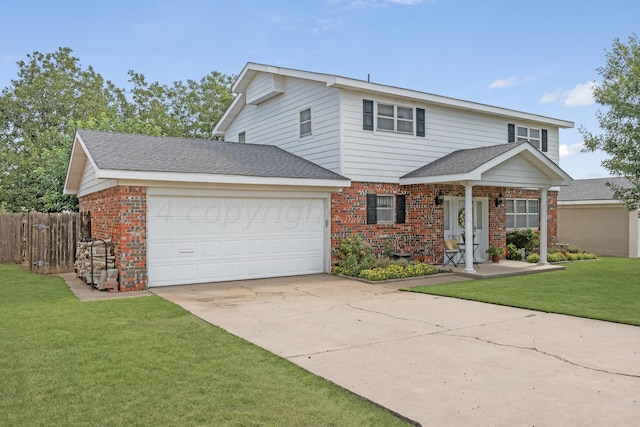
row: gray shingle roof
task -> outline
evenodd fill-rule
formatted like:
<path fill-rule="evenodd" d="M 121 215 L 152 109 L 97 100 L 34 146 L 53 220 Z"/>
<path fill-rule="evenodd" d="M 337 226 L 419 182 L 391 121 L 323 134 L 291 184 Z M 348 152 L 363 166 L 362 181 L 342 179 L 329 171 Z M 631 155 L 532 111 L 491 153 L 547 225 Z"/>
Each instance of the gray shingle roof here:
<path fill-rule="evenodd" d="M 275 146 L 168 137 L 162 137 L 78 129 L 78 133 L 94 161 L 100 169 L 160 172 L 194 173 L 203 174 L 314 179 L 347 180 L 347 178 Z"/>
<path fill-rule="evenodd" d="M 510 150 L 520 145 L 529 142 L 516 142 L 518 143 L 501 144 L 492 146 L 462 150 L 458 150 L 404 175 L 402 178 L 419 178 L 442 175 L 461 174 L 470 172 Z"/>
<path fill-rule="evenodd" d="M 578 201 L 601 200 L 614 200 L 613 195 L 613 190 L 605 184 L 608 182 L 625 187 L 631 186 L 625 178 L 611 177 L 607 178 L 574 180 L 572 185 L 560 188 L 558 195 L 558 201 Z"/>

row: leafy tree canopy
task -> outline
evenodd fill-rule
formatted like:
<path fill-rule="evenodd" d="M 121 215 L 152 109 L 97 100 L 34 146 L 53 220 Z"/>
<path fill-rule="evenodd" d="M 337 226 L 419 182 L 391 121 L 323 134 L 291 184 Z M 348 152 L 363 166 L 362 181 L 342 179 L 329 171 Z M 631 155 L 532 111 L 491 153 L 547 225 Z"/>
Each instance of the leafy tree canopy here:
<path fill-rule="evenodd" d="M 614 175 L 627 178 L 631 186 L 610 185 L 614 191 L 614 197 L 624 203 L 630 211 L 640 208 L 640 43 L 637 35 L 633 34 L 628 39 L 626 44 L 615 38 L 611 50 L 606 53 L 606 65 L 597 69 L 602 78 L 602 82 L 594 87 L 594 97 L 597 103 L 603 107 L 595 114 L 604 133 L 592 134 L 583 127 L 579 128 L 587 151 L 604 150 L 610 157 L 602 162 L 603 166 Z"/>
<path fill-rule="evenodd" d="M 129 71 L 131 89 L 119 88 L 96 72 L 91 66 L 83 68 L 78 58 L 74 57 L 70 48 L 62 47 L 53 53 L 35 52 L 27 55 L 26 61 L 19 61 L 17 78 L 0 92 L 0 211 L 60 211 L 77 209 L 77 199 L 62 193 L 75 128 L 191 138 L 209 138 L 213 128 L 232 101 L 231 86 L 235 76 L 227 76 L 215 71 L 197 81 L 175 82 L 171 85 L 162 85 L 156 82 L 148 83 L 143 75 L 133 71 Z"/>

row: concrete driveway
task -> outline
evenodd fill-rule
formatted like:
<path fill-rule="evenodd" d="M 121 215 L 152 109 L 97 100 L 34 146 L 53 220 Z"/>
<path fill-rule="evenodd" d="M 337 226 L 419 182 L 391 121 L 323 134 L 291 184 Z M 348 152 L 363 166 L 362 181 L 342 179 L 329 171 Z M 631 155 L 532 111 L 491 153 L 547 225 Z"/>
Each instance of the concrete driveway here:
<path fill-rule="evenodd" d="M 152 292 L 183 307 L 199 317 L 272 352 L 318 375 L 426 426 L 636 426 L 640 419 L 640 328 L 624 325 L 453 299 L 397 291 L 397 286 L 371 285 L 327 275 L 309 276 L 157 288 Z M 401 285 L 419 285 L 419 280 Z"/>

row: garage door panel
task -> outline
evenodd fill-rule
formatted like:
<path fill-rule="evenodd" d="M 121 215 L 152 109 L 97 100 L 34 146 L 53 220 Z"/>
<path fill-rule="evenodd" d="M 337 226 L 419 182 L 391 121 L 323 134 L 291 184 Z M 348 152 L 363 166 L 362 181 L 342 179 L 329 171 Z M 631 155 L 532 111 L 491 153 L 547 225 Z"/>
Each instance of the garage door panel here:
<path fill-rule="evenodd" d="M 265 251 L 266 243 L 264 239 L 248 239 L 246 242 L 246 253 L 250 256 L 259 256 L 262 258 L 266 255 Z"/>
<path fill-rule="evenodd" d="M 324 272 L 325 243 L 324 203 L 322 199 L 295 199 L 152 196 L 148 199 L 148 265 L 150 286 L 231 280 Z"/>
<path fill-rule="evenodd" d="M 150 242 L 148 245 L 148 258 L 155 260 L 170 260 L 173 258 L 174 248 L 174 242 L 168 241 L 161 241 L 157 242 Z"/>
<path fill-rule="evenodd" d="M 222 242 L 215 240 L 205 240 L 200 242 L 201 251 L 201 255 L 206 258 L 218 258 L 222 256 Z"/>
<path fill-rule="evenodd" d="M 184 218 L 176 218 L 173 223 L 173 231 L 174 235 L 181 236 L 199 236 L 199 221 L 195 218 L 190 219 Z"/>
<path fill-rule="evenodd" d="M 175 273 L 178 279 L 182 283 L 193 283 L 198 277 L 198 264 L 194 262 L 192 263 L 180 263 L 176 264 L 175 269 Z"/>
<path fill-rule="evenodd" d="M 222 262 L 218 261 L 214 262 L 204 262 L 199 265 L 200 269 L 200 273 L 202 281 L 219 281 L 223 277 L 222 272 Z"/>

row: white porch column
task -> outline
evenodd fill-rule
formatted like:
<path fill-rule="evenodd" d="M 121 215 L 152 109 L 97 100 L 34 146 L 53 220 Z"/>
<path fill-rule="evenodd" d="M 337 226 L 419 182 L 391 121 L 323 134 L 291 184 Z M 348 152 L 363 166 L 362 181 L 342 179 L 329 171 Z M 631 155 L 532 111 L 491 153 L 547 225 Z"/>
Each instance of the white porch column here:
<path fill-rule="evenodd" d="M 471 273 L 475 273 L 473 261 L 474 240 L 473 235 L 473 207 L 472 192 L 473 186 L 467 183 L 465 186 L 465 265 L 464 272 Z"/>
<path fill-rule="evenodd" d="M 540 257 L 539 265 L 548 265 L 547 259 L 548 229 L 548 205 L 547 201 L 548 195 L 548 191 L 546 188 L 540 190 Z"/>

